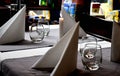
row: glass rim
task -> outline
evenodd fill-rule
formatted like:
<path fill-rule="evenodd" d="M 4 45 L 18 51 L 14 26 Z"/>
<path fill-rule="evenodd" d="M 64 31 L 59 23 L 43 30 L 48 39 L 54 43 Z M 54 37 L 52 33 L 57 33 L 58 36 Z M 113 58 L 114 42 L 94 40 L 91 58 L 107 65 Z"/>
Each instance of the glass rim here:
<path fill-rule="evenodd" d="M 89 45 L 93 46 L 91 45 L 96 45 L 96 47 L 98 47 L 102 48 L 100 44 L 94 43 L 86 43 L 85 46 Z"/>

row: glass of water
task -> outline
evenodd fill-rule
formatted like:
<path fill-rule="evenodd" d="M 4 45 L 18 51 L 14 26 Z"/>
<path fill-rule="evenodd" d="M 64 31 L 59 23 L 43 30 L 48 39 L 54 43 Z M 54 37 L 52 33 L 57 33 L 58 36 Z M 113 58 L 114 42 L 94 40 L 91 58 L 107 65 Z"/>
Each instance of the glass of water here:
<path fill-rule="evenodd" d="M 102 49 L 100 45 L 91 43 L 88 43 L 88 45 L 87 43 L 83 49 L 83 51 L 81 55 L 83 65 L 85 68 L 86 69 L 90 71 L 94 71 L 99 69 L 100 67 L 101 62 L 102 64 Z"/>

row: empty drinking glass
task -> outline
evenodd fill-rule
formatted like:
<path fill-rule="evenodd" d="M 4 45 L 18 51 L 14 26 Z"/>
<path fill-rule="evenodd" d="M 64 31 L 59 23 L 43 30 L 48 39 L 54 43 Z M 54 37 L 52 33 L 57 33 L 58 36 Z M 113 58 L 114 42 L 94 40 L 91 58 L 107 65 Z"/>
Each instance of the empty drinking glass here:
<path fill-rule="evenodd" d="M 83 65 L 85 68 L 86 69 L 91 70 L 89 71 L 94 71 L 99 69 L 100 67 L 101 62 L 102 64 L 102 49 L 100 45 L 91 43 L 88 43 L 88 45 L 87 43 L 83 49 L 83 53 L 82 51 L 81 57 Z"/>
<path fill-rule="evenodd" d="M 80 44 L 79 48 L 80 54 L 82 53 L 83 49 L 84 48 L 86 44 L 91 43 L 97 44 L 97 40 L 94 36 L 88 35 L 84 36 L 80 39 Z"/>
<path fill-rule="evenodd" d="M 34 43 L 38 43 L 44 39 L 44 27 L 41 25 L 39 25 L 35 23 L 33 23 L 30 27 L 30 29 L 29 34 L 31 39 Z"/>
<path fill-rule="evenodd" d="M 49 32 L 50 32 L 50 28 L 49 21 L 44 18 L 46 17 L 42 17 L 41 20 L 40 18 L 38 22 L 40 26 L 41 24 L 44 28 L 44 35 L 47 36 L 48 36 Z"/>

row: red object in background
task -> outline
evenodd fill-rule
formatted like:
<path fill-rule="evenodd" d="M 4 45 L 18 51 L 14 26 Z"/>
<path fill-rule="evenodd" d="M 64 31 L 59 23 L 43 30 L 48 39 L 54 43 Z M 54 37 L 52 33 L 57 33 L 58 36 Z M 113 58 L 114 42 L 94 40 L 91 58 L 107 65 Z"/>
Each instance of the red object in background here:
<path fill-rule="evenodd" d="M 10 4 L 10 0 L 4 0 L 6 4 Z"/>
<path fill-rule="evenodd" d="M 72 2 L 77 4 L 82 5 L 84 4 L 84 0 L 72 0 Z"/>
<path fill-rule="evenodd" d="M 100 4 L 93 4 L 92 8 L 99 8 L 100 6 Z"/>
<path fill-rule="evenodd" d="M 3 0 L 7 3 L 10 3 L 10 0 Z"/>
<path fill-rule="evenodd" d="M 0 3 L 1 1 L 3 5 L 10 4 L 10 0 L 0 0 Z"/>

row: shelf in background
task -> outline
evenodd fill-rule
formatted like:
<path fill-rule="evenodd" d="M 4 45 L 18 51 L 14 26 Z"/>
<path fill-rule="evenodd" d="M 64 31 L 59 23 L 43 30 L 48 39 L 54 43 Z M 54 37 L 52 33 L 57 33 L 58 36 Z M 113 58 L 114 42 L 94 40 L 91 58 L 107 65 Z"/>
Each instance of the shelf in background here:
<path fill-rule="evenodd" d="M 27 10 L 50 10 L 51 8 L 47 6 L 33 6 L 35 7 L 29 6 L 31 7 L 27 7 Z"/>

